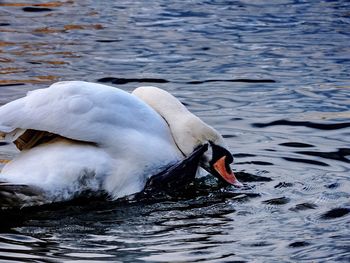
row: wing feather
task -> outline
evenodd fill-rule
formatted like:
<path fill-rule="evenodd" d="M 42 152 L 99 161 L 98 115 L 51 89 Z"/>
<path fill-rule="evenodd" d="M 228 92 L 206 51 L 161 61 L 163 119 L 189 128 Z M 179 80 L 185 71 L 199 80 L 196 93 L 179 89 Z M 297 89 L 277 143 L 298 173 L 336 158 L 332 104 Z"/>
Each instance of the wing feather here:
<path fill-rule="evenodd" d="M 29 92 L 27 96 L 11 102 L 0 107 L 0 132 L 8 134 L 16 130 L 28 130 L 28 129 L 48 132 L 72 139 L 77 140 L 97 143 L 99 144 L 107 141 L 117 134 L 126 133 L 130 129 L 145 133 L 149 132 L 152 133 L 156 132 L 158 136 L 162 136 L 158 129 L 164 126 L 164 120 L 151 108 L 135 96 L 116 88 L 100 84 L 77 81 L 71 81 L 67 82 L 58 82 L 45 89 L 40 89 Z M 168 134 L 162 134 L 166 137 Z"/>

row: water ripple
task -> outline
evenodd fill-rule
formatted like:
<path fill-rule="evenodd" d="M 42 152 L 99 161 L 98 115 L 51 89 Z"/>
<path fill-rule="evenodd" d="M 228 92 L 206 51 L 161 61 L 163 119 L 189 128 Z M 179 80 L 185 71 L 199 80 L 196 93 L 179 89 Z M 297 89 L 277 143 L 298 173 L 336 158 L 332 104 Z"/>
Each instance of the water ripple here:
<path fill-rule="evenodd" d="M 13 1 L 0 2 L 1 13 L 5 20 L 0 21 L 0 105 L 24 95 L 30 90 L 46 87 L 53 82 L 61 80 L 81 80 L 102 82 L 119 87 L 129 92 L 140 85 L 156 85 L 169 91 L 179 98 L 189 109 L 222 133 L 236 160 L 232 166 L 237 176 L 244 184 L 244 188 L 239 190 L 220 184 L 213 178 L 207 177 L 196 182 L 196 190 L 185 196 L 150 200 L 126 200 L 108 203 L 97 200 L 29 211 L 21 210 L 19 214 L 0 214 L 0 261 L 43 262 L 127 262 L 295 262 L 349 262 L 349 211 L 350 133 L 349 32 L 350 18 L 348 1 L 221 1 L 151 1 L 73 1 L 59 0 L 28 3 Z M 0 168 L 18 153 L 11 144 L 0 143 Z"/>

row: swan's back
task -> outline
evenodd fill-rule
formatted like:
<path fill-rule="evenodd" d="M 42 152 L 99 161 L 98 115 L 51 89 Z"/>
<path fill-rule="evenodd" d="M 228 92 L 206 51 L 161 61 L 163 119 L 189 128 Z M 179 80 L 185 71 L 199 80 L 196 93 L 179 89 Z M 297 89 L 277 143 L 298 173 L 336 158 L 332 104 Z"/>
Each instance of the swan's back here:
<path fill-rule="evenodd" d="M 0 132 L 3 134 L 19 133 L 29 129 L 39 131 L 43 131 L 55 134 L 75 140 L 104 144 L 109 141 L 121 140 L 125 138 L 130 131 L 142 134 L 156 134 L 158 138 L 169 140 L 169 132 L 163 119 L 151 108 L 138 98 L 130 94 L 119 89 L 99 84 L 76 81 L 69 82 L 61 82 L 53 84 L 49 88 L 36 90 L 28 93 L 27 96 L 9 103 L 0 108 Z"/>

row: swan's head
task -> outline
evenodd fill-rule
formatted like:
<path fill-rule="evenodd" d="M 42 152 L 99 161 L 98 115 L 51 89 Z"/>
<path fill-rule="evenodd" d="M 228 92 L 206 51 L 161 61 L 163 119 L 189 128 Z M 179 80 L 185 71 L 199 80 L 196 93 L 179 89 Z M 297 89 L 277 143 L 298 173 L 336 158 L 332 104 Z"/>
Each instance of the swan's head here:
<path fill-rule="evenodd" d="M 205 144 L 209 144 L 208 151 L 204 154 L 200 163 L 200 166 L 210 173 L 218 178 L 240 188 L 242 185 L 237 179 L 231 169 L 230 165 L 233 161 L 233 158 L 231 154 L 227 149 L 222 136 L 213 128 L 191 113 L 187 109 L 179 100 L 169 93 L 161 89 L 154 87 L 141 87 L 134 90 L 133 94 L 142 100 L 151 107 L 163 117 L 167 123 L 169 127 L 175 143 L 184 156 L 189 156 L 197 147 Z"/>
<path fill-rule="evenodd" d="M 233 157 L 231 153 L 225 148 L 219 145 L 217 145 L 210 141 L 209 144 L 210 146 L 208 152 L 204 154 L 200 163 L 200 166 L 220 180 L 228 183 L 237 187 L 242 187 L 243 185 L 237 179 L 232 170 L 230 166 L 233 162 Z"/>

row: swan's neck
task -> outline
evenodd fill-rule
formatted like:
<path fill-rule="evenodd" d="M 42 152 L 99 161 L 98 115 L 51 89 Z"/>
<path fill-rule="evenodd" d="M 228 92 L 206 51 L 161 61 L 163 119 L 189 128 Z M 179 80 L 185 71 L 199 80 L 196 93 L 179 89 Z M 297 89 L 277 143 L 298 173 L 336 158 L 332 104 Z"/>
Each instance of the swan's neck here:
<path fill-rule="evenodd" d="M 213 128 L 205 123 L 196 116 L 187 110 L 187 108 L 176 98 L 166 91 L 153 87 L 141 87 L 132 92 L 135 95 L 145 102 L 163 117 L 168 124 L 175 142 L 178 147 L 185 156 L 188 156 L 196 147 L 209 141 L 211 141 L 219 145 L 225 145 L 222 136 Z"/>

